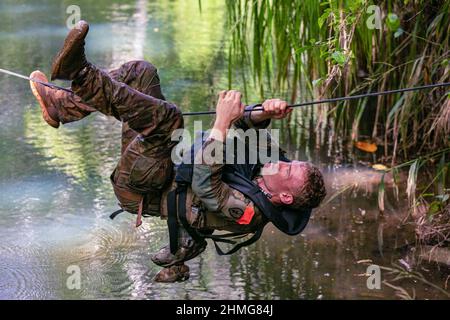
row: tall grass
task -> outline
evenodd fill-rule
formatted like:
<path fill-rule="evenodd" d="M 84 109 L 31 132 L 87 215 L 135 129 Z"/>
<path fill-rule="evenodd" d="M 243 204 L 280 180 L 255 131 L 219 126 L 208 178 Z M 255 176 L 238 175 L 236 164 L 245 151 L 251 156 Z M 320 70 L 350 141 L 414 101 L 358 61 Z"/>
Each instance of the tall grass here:
<path fill-rule="evenodd" d="M 249 73 L 241 73 L 246 84 L 251 80 L 251 85 L 257 89 L 261 98 L 282 94 L 291 101 L 308 100 L 313 98 L 341 96 L 366 91 L 379 91 L 450 80 L 449 67 L 450 2 L 446 1 L 377 1 L 381 14 L 381 29 L 370 29 L 367 24 L 373 17 L 373 11 L 368 10 L 374 1 L 348 0 L 227 0 L 228 20 L 232 36 L 229 53 L 230 67 L 229 77 L 230 85 L 233 81 L 234 68 L 250 66 Z M 405 158 L 449 145 L 450 123 L 450 104 L 443 88 L 434 90 L 380 97 L 369 100 L 351 101 L 317 107 L 317 147 L 327 138 L 321 131 L 327 125 L 332 127 L 331 133 L 334 140 L 342 136 L 356 141 L 360 133 L 361 121 L 365 121 L 364 127 L 371 137 L 382 149 L 381 157 L 395 165 L 399 156 Z M 366 129 L 370 122 L 370 130 Z"/>
<path fill-rule="evenodd" d="M 229 51 L 229 82 L 231 87 L 236 80 L 236 74 L 240 74 L 244 83 L 258 91 L 260 98 L 281 96 L 292 102 L 401 88 L 450 81 L 450 2 L 443 0 L 374 1 L 370 0 L 227 0 L 228 24 L 231 36 Z M 427 187 L 428 192 L 444 195 L 449 193 L 450 163 L 450 109 L 449 88 L 439 88 L 430 90 L 406 93 L 312 107 L 300 116 L 293 113 L 287 123 L 293 131 L 288 138 L 296 139 L 299 125 L 310 127 L 309 141 L 319 150 L 326 143 L 332 148 L 343 148 L 352 149 L 355 141 L 365 139 L 377 144 L 379 150 L 373 160 L 384 162 L 395 170 L 399 167 L 410 166 L 407 190 L 413 208 L 423 196 L 416 197 L 418 171 L 423 163 L 434 165 L 447 169 L 435 176 L 434 191 Z M 379 28 L 372 28 L 377 8 L 381 14 Z M 304 120 L 306 113 L 310 115 L 310 124 Z M 428 156 L 440 154 L 440 161 Z M 384 184 L 379 191 L 384 198 Z M 381 196 L 379 203 L 382 207 L 384 203 Z M 237 69 L 248 71 L 236 73 Z"/>

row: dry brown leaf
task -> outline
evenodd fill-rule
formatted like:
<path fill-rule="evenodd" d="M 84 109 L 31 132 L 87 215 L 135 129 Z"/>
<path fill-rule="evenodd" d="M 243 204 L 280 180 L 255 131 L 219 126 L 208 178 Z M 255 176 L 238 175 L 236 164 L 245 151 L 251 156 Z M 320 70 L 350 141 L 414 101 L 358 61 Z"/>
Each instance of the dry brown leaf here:
<path fill-rule="evenodd" d="M 361 141 L 356 141 L 355 144 L 356 148 L 360 149 L 361 150 L 369 153 L 373 153 L 377 151 L 377 145 L 373 143 Z"/>
<path fill-rule="evenodd" d="M 364 260 L 360 260 L 356 261 L 357 264 L 368 263 L 372 263 L 372 260 L 370 259 L 362 259 Z"/>
<path fill-rule="evenodd" d="M 371 166 L 373 167 L 372 168 L 379 171 L 387 171 L 389 168 L 382 164 L 375 164 Z"/>

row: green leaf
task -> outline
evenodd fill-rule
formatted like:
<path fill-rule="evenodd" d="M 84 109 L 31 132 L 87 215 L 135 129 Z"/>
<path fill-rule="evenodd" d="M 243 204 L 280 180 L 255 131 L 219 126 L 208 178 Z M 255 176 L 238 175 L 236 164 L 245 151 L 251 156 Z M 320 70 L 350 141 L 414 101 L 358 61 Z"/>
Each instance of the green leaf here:
<path fill-rule="evenodd" d="M 330 10 L 332 9 L 326 9 L 323 14 L 319 17 L 318 22 L 319 28 L 323 28 L 322 27 L 332 11 Z"/>
<path fill-rule="evenodd" d="M 426 198 L 427 197 L 435 197 L 435 194 L 433 193 L 426 193 L 422 194 L 422 197 Z"/>
<path fill-rule="evenodd" d="M 297 54 L 301 54 L 305 52 L 310 49 L 311 49 L 311 46 L 301 46 L 303 47 L 299 47 L 296 51 Z"/>
<path fill-rule="evenodd" d="M 315 87 L 319 85 L 323 82 L 323 78 L 319 78 L 312 81 L 313 88 L 314 87 Z"/>
<path fill-rule="evenodd" d="M 320 58 L 324 58 L 328 59 L 329 55 L 329 52 L 328 51 L 323 49 L 322 47 L 320 50 Z"/>
<path fill-rule="evenodd" d="M 400 21 L 398 17 L 395 13 L 390 13 L 387 15 L 386 22 L 389 29 L 389 30 L 393 32 L 398 30 L 400 26 Z"/>
<path fill-rule="evenodd" d="M 405 95 L 403 94 L 399 100 L 397 100 L 395 104 L 389 113 L 387 119 L 387 123 L 389 123 L 390 124 L 393 120 L 395 113 L 398 112 L 399 109 L 402 105 L 405 99 Z"/>
<path fill-rule="evenodd" d="M 365 3 L 365 0 L 353 0 L 355 1 L 350 1 L 349 5 L 348 3 L 348 8 L 349 8 L 351 12 L 355 12 L 363 7 Z"/>
<path fill-rule="evenodd" d="M 441 202 L 437 201 L 433 201 L 430 205 L 428 212 L 429 215 L 433 215 L 437 213 L 441 210 Z"/>
<path fill-rule="evenodd" d="M 341 51 L 335 51 L 331 56 L 334 61 L 339 65 L 343 66 L 345 63 L 347 59 L 346 55 Z"/>

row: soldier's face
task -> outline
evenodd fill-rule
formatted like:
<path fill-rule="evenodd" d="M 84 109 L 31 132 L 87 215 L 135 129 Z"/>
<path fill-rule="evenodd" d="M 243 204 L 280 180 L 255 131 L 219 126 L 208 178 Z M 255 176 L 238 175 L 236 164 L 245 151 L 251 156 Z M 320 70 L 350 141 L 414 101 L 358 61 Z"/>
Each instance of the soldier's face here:
<path fill-rule="evenodd" d="M 288 162 L 280 161 L 276 163 L 269 163 L 265 164 L 262 170 L 262 178 L 265 191 L 269 192 L 272 196 L 272 202 L 277 203 L 289 204 L 291 197 L 293 201 L 293 196 L 305 182 L 306 170 L 305 162 L 297 161 Z"/>

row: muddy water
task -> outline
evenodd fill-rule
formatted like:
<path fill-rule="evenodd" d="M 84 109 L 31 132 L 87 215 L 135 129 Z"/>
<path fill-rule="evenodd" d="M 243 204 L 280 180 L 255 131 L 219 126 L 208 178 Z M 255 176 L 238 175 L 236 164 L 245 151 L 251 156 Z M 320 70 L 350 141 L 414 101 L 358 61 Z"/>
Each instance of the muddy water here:
<path fill-rule="evenodd" d="M 107 215 L 117 209 L 108 178 L 118 159 L 119 152 L 120 124 L 99 114 L 55 130 L 43 123 L 39 109 L 24 81 L 0 75 L 0 299 L 111 299 L 115 298 L 184 299 L 205 299 L 209 298 L 240 299 L 266 298 L 271 299 L 384 299 L 399 298 L 398 293 L 401 287 L 413 298 L 448 298 L 444 293 L 418 280 L 408 279 L 393 281 L 394 276 L 383 270 L 381 274 L 381 289 L 368 289 L 366 267 L 371 263 L 391 268 L 395 265 L 420 272 L 428 281 L 444 288 L 449 270 L 432 264 L 415 265 L 411 248 L 414 240 L 412 227 L 401 223 L 407 212 L 401 185 L 399 199 L 394 197 L 391 186 L 387 183 L 386 213 L 380 217 L 377 207 L 377 187 L 381 174 L 363 165 L 341 166 L 320 163 L 326 176 L 329 196 L 345 188 L 344 192 L 315 213 L 304 233 L 296 237 L 287 237 L 269 226 L 259 242 L 230 257 L 217 256 L 211 245 L 202 256 L 189 262 L 192 280 L 181 284 L 157 284 L 151 279 L 160 270 L 150 262 L 150 254 L 168 242 L 165 222 L 147 218 L 140 229 L 133 228 L 133 217 L 124 214 L 112 222 Z M 201 15 L 198 9 L 198 1 L 98 1 L 79 1 L 83 18 L 91 23 L 87 52 L 91 60 L 105 69 L 113 68 L 128 60 L 139 58 L 150 60 L 159 67 L 165 95 L 186 110 L 201 110 L 213 104 L 214 93 L 226 87 L 227 78 L 223 56 L 224 22 L 225 13 L 222 0 L 203 2 Z M 0 48 L 1 67 L 27 74 L 36 68 L 49 73 L 51 59 L 60 46 L 65 34 L 65 7 L 53 1 L 7 1 L 0 2 L 0 41 L 7 44 Z M 81 276 L 80 289 L 70 289 L 70 273 L 79 269 Z M 292 153 L 298 158 L 307 159 L 311 156 L 307 148 L 295 146 Z M 211 119 L 203 117 L 204 125 L 208 125 Z"/>

